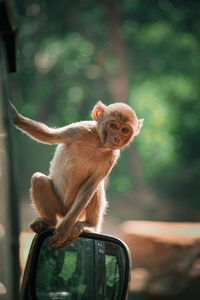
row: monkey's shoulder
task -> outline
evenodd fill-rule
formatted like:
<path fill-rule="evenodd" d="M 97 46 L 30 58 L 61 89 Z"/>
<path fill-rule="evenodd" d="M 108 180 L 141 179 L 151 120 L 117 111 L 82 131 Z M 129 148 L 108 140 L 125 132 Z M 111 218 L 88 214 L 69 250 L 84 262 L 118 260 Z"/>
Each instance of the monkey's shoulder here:
<path fill-rule="evenodd" d="M 88 130 L 92 129 L 96 127 L 96 122 L 91 120 L 92 121 L 83 121 L 72 123 L 71 124 L 66 126 L 66 127 L 71 128 L 82 130 Z"/>
<path fill-rule="evenodd" d="M 91 132 L 96 130 L 96 122 L 94 121 L 81 121 L 79 122 L 73 123 L 62 128 L 63 133 L 72 137 L 74 136 L 77 137 L 85 134 L 90 134 Z"/>
<path fill-rule="evenodd" d="M 84 144 L 81 146 L 90 146 L 94 144 L 99 143 L 99 137 L 96 128 L 96 122 L 94 121 L 80 121 L 82 122 L 73 123 L 63 128 L 63 135 L 65 135 L 71 138 L 72 139 L 68 140 L 66 138 L 66 142 L 69 146 L 70 143 L 79 143 Z"/>

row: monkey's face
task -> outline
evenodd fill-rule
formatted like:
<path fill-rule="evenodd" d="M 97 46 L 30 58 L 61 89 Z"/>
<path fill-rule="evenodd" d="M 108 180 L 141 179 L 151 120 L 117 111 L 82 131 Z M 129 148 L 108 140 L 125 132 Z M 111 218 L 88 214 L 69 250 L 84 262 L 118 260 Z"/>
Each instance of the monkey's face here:
<path fill-rule="evenodd" d="M 119 149 L 123 147 L 129 143 L 132 139 L 133 135 L 133 130 L 131 126 L 125 123 L 122 123 L 116 120 L 111 120 L 106 123 L 104 133 L 104 145 L 112 149 Z"/>
<path fill-rule="evenodd" d="M 124 103 L 115 103 L 108 106 L 104 105 L 100 100 L 94 108 L 92 112 L 92 117 L 97 123 L 97 132 L 104 147 L 109 148 L 114 150 L 116 149 L 120 149 L 130 143 L 134 137 L 138 135 L 143 124 L 143 119 L 138 119 L 134 111 L 131 107 Z"/>

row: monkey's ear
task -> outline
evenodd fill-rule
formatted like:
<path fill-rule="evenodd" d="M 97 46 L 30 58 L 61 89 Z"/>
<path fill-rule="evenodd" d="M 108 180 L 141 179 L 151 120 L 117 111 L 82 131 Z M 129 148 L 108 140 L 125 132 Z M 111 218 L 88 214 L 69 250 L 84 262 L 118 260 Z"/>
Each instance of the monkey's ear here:
<path fill-rule="evenodd" d="M 106 106 L 100 101 L 98 101 L 98 102 L 95 106 L 92 112 L 92 116 L 93 120 L 97 121 L 104 110 L 105 110 Z"/>
<path fill-rule="evenodd" d="M 138 119 L 138 124 L 136 133 L 133 135 L 136 136 L 139 134 L 141 127 L 142 129 L 144 118 L 142 119 Z"/>

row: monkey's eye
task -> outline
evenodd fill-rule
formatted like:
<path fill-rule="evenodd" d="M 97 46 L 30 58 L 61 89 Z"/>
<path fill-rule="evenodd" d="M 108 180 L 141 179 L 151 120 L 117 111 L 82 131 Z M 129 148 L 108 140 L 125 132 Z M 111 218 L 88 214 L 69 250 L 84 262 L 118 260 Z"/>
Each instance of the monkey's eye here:
<path fill-rule="evenodd" d="M 113 129 L 117 129 L 117 124 L 115 123 L 110 123 L 110 127 Z"/>
<path fill-rule="evenodd" d="M 123 133 L 128 133 L 129 131 L 130 130 L 126 127 L 122 128 L 122 130 Z"/>

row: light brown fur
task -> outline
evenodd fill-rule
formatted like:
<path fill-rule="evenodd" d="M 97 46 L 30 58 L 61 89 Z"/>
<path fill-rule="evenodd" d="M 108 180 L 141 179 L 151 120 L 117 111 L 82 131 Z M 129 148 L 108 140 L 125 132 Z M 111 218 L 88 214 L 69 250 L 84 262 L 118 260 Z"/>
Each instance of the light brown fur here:
<path fill-rule="evenodd" d="M 82 231 L 91 228 L 96 232 L 100 231 L 103 218 L 107 204 L 105 195 L 104 182 L 118 158 L 120 153 L 119 149 L 129 144 L 133 137 L 137 135 L 142 126 L 143 120 L 138 120 L 135 113 L 129 106 L 122 103 L 118 103 L 106 106 L 102 102 L 98 102 L 92 113 L 93 121 L 85 121 L 76 123 L 57 129 L 50 128 L 44 124 L 26 118 L 17 112 L 16 108 L 12 106 L 13 117 L 15 125 L 35 140 L 48 144 L 58 144 L 55 154 L 50 164 L 50 168 L 48 176 L 38 172 L 33 174 L 31 182 L 31 197 L 34 204 L 40 215 L 40 217 L 33 221 L 30 225 L 33 231 L 39 232 L 48 227 L 55 227 L 57 224 L 57 215 L 63 218 L 62 222 L 56 228 L 51 242 L 51 246 L 64 247 L 71 243 Z"/>

